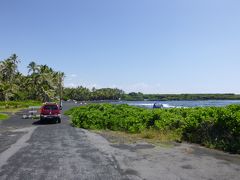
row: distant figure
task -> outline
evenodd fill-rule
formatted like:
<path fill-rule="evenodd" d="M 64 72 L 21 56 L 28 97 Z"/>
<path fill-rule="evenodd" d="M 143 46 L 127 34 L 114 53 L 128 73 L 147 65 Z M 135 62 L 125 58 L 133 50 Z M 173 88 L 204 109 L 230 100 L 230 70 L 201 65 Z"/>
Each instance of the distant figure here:
<path fill-rule="evenodd" d="M 154 103 L 153 108 L 153 109 L 158 108 L 163 108 L 163 105 L 160 103 Z"/>

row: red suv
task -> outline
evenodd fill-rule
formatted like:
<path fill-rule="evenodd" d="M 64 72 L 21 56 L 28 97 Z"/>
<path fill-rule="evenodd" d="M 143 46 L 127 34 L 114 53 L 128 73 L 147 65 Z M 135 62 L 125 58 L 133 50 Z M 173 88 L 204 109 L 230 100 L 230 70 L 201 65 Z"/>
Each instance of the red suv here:
<path fill-rule="evenodd" d="M 61 108 L 55 103 L 45 103 L 41 108 L 40 115 L 40 119 L 41 121 L 46 120 L 55 120 L 59 123 L 61 123 Z"/>

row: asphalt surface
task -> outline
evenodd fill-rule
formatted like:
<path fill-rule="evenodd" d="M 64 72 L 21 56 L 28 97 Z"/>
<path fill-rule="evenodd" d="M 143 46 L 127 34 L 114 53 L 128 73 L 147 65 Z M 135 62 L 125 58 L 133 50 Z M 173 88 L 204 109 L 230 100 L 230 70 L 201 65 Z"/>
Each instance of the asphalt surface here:
<path fill-rule="evenodd" d="M 26 180 L 31 179 L 90 179 L 100 179 L 104 180 L 113 179 L 192 179 L 227 179 L 239 179 L 240 165 L 240 159 L 239 155 L 233 155 L 200 147 L 195 145 L 186 144 L 182 143 L 172 147 L 156 146 L 148 144 L 144 142 L 138 142 L 133 144 L 111 143 L 105 138 L 97 134 L 81 129 L 72 127 L 67 116 L 62 116 L 62 124 L 41 124 L 38 120 L 28 119 L 22 119 L 20 113 L 13 116 L 8 120 L 0 122 L 0 180 L 11 179 L 22 179 Z M 64 103 L 64 110 L 77 105 L 72 103 Z"/>

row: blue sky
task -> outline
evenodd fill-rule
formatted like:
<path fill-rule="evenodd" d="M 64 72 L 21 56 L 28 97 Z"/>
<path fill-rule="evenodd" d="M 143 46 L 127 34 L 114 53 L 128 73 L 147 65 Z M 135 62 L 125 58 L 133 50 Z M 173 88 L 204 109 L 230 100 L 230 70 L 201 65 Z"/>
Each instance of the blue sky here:
<path fill-rule="evenodd" d="M 74 86 L 81 85 L 89 87 L 119 87 L 127 92 L 134 91 L 139 91 L 147 93 L 240 93 L 240 19 L 240 0 L 120 0 L 43 0 L 39 1 L 27 0 L 0 0 L 0 60 L 9 57 L 12 53 L 16 53 L 22 61 L 20 67 L 20 71 L 27 73 L 26 67 L 30 61 L 35 61 L 40 64 L 47 64 L 55 69 L 66 72 L 65 86 Z"/>

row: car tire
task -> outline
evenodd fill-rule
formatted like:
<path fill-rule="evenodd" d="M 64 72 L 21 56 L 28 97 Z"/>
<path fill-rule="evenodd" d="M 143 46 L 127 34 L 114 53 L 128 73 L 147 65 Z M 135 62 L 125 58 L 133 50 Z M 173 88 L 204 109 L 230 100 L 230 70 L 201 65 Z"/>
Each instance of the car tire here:
<path fill-rule="evenodd" d="M 59 123 L 61 123 L 61 119 L 59 117 L 58 122 Z"/>

